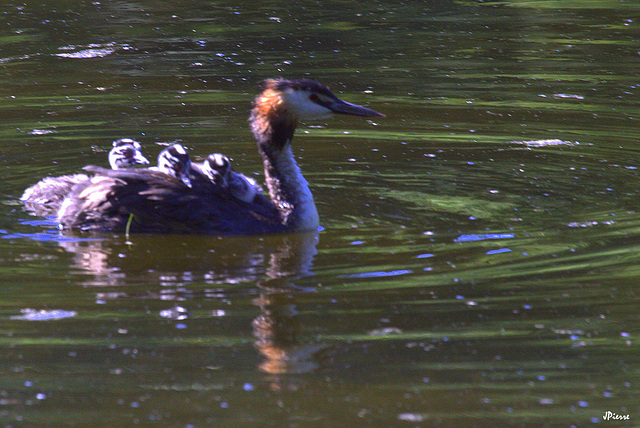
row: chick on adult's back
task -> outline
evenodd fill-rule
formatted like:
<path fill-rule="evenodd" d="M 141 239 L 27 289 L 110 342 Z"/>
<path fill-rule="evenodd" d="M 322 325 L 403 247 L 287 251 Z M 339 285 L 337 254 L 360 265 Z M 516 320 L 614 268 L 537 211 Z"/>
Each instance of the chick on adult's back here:
<path fill-rule="evenodd" d="M 26 189 L 20 199 L 25 203 L 25 207 L 34 214 L 44 216 L 55 214 L 58 210 L 63 200 L 70 192 L 74 186 L 90 179 L 86 174 L 71 174 L 55 177 L 47 177 Z M 140 143 L 132 139 L 127 138 L 123 138 L 113 142 L 113 146 L 109 153 L 108 158 L 111 169 L 131 168 L 137 165 L 149 164 L 149 162 L 142 154 Z"/>

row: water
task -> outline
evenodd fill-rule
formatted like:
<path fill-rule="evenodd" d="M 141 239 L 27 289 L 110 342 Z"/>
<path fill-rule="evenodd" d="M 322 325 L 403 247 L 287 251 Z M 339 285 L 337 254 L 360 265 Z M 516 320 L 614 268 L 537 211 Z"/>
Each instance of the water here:
<path fill-rule="evenodd" d="M 3 426 L 433 426 L 634 426 L 640 414 L 637 294 L 639 252 L 637 103 L 640 2 L 553 1 L 365 3 L 317 2 L 240 4 L 235 2 L 69 2 L 19 2 L 4 7 L 0 37 L 1 88 L 0 214 L 0 421 Z M 262 169 L 245 121 L 260 80 L 275 75 L 313 77 L 329 85 L 341 98 L 372 107 L 388 116 L 372 120 L 344 116 L 300 127 L 294 146 L 316 199 L 323 229 L 319 234 L 249 237 L 59 235 L 53 221 L 28 215 L 17 200 L 24 189 L 41 177 L 78 172 L 85 164 L 105 164 L 111 140 L 126 137 L 142 140 L 147 156 L 154 158 L 166 142 L 179 139 L 197 155 L 223 151 L 245 174 Z"/>

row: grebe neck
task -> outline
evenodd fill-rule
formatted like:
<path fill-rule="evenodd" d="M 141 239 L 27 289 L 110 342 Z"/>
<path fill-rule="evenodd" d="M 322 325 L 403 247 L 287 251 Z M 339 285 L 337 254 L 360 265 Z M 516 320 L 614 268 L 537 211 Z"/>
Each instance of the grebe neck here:
<path fill-rule="evenodd" d="M 263 159 L 266 185 L 272 200 L 280 213 L 283 224 L 290 230 L 317 230 L 319 223 L 319 216 L 308 183 L 302 175 L 291 148 L 291 141 L 297 125 L 297 119 L 286 112 L 261 111 L 259 103 L 253 110 L 250 119 L 252 131 L 257 142 L 259 151 Z"/>

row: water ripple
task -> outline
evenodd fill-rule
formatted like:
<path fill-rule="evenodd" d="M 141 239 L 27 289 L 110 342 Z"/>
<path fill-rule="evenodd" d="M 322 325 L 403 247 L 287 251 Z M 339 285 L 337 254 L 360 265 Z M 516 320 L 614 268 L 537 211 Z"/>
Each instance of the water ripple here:
<path fill-rule="evenodd" d="M 487 240 L 512 239 L 516 236 L 511 233 L 499 233 L 497 234 L 476 234 L 462 235 L 455 239 L 454 238 L 454 242 L 473 242 Z"/>
<path fill-rule="evenodd" d="M 413 273 L 413 271 L 409 269 L 398 269 L 400 270 L 386 271 L 381 271 L 365 272 L 354 274 L 344 275 L 340 275 L 341 278 L 376 278 L 397 276 L 409 274 Z"/>

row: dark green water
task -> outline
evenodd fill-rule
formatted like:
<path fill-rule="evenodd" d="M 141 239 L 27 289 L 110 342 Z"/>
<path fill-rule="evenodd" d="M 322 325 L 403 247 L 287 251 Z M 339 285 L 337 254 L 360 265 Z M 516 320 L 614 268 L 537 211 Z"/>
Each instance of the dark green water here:
<path fill-rule="evenodd" d="M 97 2 L 71 0 L 54 2 L 15 1 L 0 9 L 0 345 L 0 426 L 375 426 L 424 427 L 565 426 L 639 426 L 640 414 L 639 284 L 640 240 L 639 183 L 640 1 L 295 2 Z M 60 235 L 53 221 L 28 215 L 18 200 L 23 190 L 43 176 L 76 173 L 85 164 L 104 164 L 113 138 L 140 139 L 149 158 L 157 156 L 162 143 L 179 139 L 197 155 L 225 152 L 245 174 L 262 169 L 245 121 L 260 80 L 277 75 L 320 79 L 346 100 L 369 106 L 388 115 L 375 121 L 344 117 L 300 127 L 294 146 L 319 208 L 323 230 L 318 234 L 236 238 L 185 236 L 122 236 Z M 607 411 L 629 420 L 605 419 Z"/>

